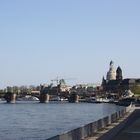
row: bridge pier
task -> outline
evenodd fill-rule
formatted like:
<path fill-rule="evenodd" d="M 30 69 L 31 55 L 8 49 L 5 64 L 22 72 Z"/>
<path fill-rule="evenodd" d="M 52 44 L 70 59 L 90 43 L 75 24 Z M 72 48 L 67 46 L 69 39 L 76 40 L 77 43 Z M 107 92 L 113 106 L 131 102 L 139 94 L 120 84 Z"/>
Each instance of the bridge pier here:
<path fill-rule="evenodd" d="M 50 95 L 49 94 L 41 93 L 40 96 L 39 101 L 40 99 L 40 103 L 48 103 L 49 101 Z"/>
<path fill-rule="evenodd" d="M 75 94 L 77 93 L 72 93 L 69 98 L 69 102 L 72 103 L 78 103 L 79 101 L 79 95 Z"/>
<path fill-rule="evenodd" d="M 8 92 L 5 94 L 5 99 L 7 102 L 8 103 L 15 103 L 16 101 L 16 93 Z"/>

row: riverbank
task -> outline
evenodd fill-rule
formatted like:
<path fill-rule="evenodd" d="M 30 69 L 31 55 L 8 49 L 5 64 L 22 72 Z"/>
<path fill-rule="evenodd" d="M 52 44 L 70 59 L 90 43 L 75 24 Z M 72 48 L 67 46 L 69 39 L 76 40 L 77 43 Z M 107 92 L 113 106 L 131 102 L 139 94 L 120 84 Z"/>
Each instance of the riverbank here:
<path fill-rule="evenodd" d="M 48 139 L 46 140 L 79 140 L 84 139 L 88 137 L 94 136 L 95 134 L 101 130 L 102 130 L 106 127 L 114 123 L 115 123 L 121 118 L 125 117 L 127 113 L 128 114 L 131 110 L 131 106 L 127 107 L 126 107 L 122 109 L 121 110 L 114 113 L 103 118 L 88 124 L 73 130 L 64 133 Z"/>
<path fill-rule="evenodd" d="M 84 139 L 85 140 L 115 140 L 113 139 L 118 140 L 130 140 L 126 138 L 120 139 L 121 138 L 116 138 L 116 135 L 119 134 L 122 129 L 126 126 L 127 126 L 127 124 L 130 120 L 131 115 L 134 113 L 135 109 L 133 106 L 124 116 L 117 120 L 115 122 L 108 125 L 102 129 L 93 134 L 94 135 Z"/>
<path fill-rule="evenodd" d="M 118 133 L 109 139 L 106 140 L 139 140 L 140 138 L 140 107 L 135 107 L 133 112 L 128 118 L 125 123 L 124 127 L 118 131 Z"/>

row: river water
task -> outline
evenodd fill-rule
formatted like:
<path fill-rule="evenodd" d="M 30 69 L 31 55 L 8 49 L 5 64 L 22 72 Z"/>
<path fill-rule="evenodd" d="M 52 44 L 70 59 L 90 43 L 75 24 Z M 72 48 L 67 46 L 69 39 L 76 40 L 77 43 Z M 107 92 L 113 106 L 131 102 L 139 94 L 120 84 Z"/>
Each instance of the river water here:
<path fill-rule="evenodd" d="M 113 113 L 121 108 L 121 107 L 111 104 L 101 104 L 79 103 L 62 103 L 52 102 L 47 104 L 43 104 L 36 102 L 18 102 L 15 104 L 8 104 L 4 102 L 0 101 L 0 140 L 44 140 L 48 138 L 64 132 L 81 126 L 82 125 L 90 123 L 110 114 Z"/>

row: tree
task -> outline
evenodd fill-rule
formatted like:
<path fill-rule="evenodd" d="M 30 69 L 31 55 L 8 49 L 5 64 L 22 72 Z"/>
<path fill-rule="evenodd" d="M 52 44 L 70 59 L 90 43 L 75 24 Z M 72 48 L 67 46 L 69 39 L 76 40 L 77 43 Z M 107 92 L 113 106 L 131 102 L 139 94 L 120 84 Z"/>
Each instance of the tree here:
<path fill-rule="evenodd" d="M 13 89 L 13 93 L 19 94 L 20 90 L 19 90 L 18 86 L 14 86 Z"/>
<path fill-rule="evenodd" d="M 139 95 L 140 97 L 140 85 L 136 84 L 130 89 L 135 95 Z"/>
<path fill-rule="evenodd" d="M 7 92 L 9 92 L 13 93 L 13 87 L 8 86 L 7 88 Z"/>

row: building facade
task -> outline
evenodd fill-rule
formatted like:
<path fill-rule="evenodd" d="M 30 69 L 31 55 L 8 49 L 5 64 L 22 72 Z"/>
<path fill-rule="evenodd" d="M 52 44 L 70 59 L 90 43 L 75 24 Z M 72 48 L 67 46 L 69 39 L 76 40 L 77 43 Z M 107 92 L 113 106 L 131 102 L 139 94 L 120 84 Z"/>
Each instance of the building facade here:
<path fill-rule="evenodd" d="M 132 88 L 136 85 L 140 85 L 140 79 L 131 78 L 123 79 L 123 77 L 122 70 L 120 66 L 116 67 L 118 68 L 116 69 L 115 70 L 114 63 L 115 62 L 111 61 L 109 67 L 109 71 L 107 73 L 106 80 L 103 76 L 102 83 L 102 87 L 104 92 L 110 93 L 114 93 L 123 94 L 124 91 L 127 90 L 131 89 Z"/>

